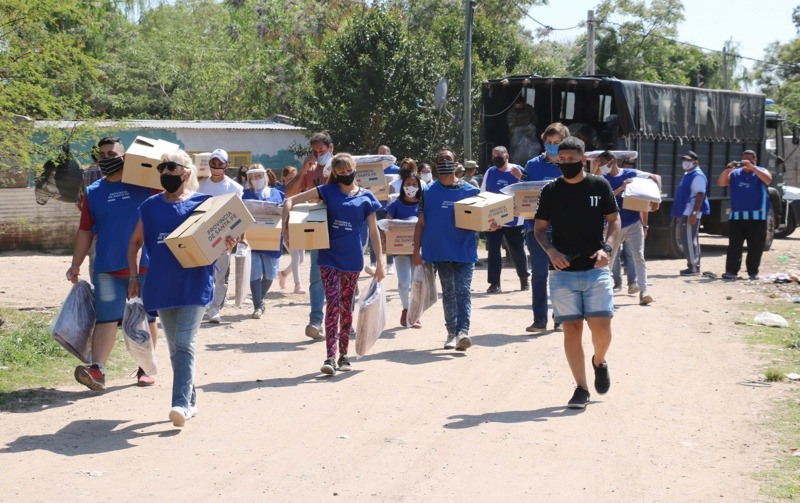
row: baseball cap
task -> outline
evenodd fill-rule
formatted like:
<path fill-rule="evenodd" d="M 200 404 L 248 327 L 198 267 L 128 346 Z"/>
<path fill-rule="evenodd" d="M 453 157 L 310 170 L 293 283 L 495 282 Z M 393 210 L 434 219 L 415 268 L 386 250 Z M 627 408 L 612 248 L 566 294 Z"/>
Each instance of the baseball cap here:
<path fill-rule="evenodd" d="M 476 161 L 472 160 L 467 160 L 469 161 L 465 161 L 465 169 L 477 169 L 478 167 L 478 165 Z"/>
<path fill-rule="evenodd" d="M 682 159 L 687 160 L 692 160 L 697 161 L 698 157 L 696 153 L 690 150 L 683 156 L 682 155 Z"/>
<path fill-rule="evenodd" d="M 215 149 L 212 153 L 209 159 L 210 160 L 215 159 L 219 160 L 224 163 L 228 163 L 229 161 L 228 153 L 225 150 L 221 149 Z"/>

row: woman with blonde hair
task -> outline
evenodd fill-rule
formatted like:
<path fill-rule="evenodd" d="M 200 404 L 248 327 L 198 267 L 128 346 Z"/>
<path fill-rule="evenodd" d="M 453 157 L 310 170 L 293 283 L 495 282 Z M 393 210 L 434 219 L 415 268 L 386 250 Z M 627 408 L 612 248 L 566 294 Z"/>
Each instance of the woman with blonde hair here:
<path fill-rule="evenodd" d="M 139 206 L 140 219 L 131 238 L 128 255 L 131 278 L 128 289 L 128 298 L 141 296 L 146 310 L 157 310 L 167 340 L 173 371 L 172 399 L 169 417 L 175 426 L 181 427 L 198 412 L 194 382 L 195 372 L 195 338 L 207 305 L 212 301 L 214 290 L 214 265 L 183 268 L 163 239 L 179 226 L 210 196 L 196 192 L 198 185 L 192 160 L 184 150 L 178 150 L 163 155 L 157 167 L 164 192 L 151 196 Z M 141 291 L 138 280 L 137 258 L 143 245 L 146 246 L 150 259 L 148 280 Z M 235 244 L 236 240 L 228 236 L 225 243 L 228 250 Z"/>

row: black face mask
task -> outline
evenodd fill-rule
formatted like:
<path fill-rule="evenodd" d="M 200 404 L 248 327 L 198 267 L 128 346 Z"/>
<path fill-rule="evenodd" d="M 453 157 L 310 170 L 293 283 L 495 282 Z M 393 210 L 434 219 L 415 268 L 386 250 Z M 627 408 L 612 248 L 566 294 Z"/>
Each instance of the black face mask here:
<path fill-rule="evenodd" d="M 505 165 L 505 160 L 504 156 L 497 156 L 492 158 L 492 162 L 493 162 L 495 166 L 499 168 Z"/>
<path fill-rule="evenodd" d="M 583 168 L 583 162 L 581 161 L 571 163 L 559 163 L 558 167 L 565 179 L 570 179 L 574 178 L 579 175 Z"/>
<path fill-rule="evenodd" d="M 353 171 L 353 172 L 347 175 L 336 175 L 336 181 L 340 184 L 347 186 L 352 185 L 355 179 L 355 171 Z"/>
<path fill-rule="evenodd" d="M 403 179 L 408 178 L 406 177 L 411 176 L 412 172 L 412 170 L 408 169 L 401 169 L 399 172 L 400 177 Z"/>
<path fill-rule="evenodd" d="M 122 169 L 124 162 L 123 157 L 110 157 L 98 160 L 98 165 L 101 171 L 104 176 L 108 176 L 113 174 Z"/>
<path fill-rule="evenodd" d="M 183 183 L 182 175 L 172 175 L 162 174 L 160 177 L 160 182 L 165 191 L 171 194 L 175 193 L 179 189 Z"/>

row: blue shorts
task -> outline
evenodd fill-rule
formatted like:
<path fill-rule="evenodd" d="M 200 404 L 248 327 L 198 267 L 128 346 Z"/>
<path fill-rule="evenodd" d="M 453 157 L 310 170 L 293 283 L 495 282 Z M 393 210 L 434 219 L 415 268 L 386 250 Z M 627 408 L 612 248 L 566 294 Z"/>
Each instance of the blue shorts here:
<path fill-rule="evenodd" d="M 114 276 L 108 273 L 100 273 L 96 272 L 92 278 L 94 287 L 96 315 L 96 323 L 122 322 L 124 311 L 127 299 L 127 293 L 129 278 Z M 140 290 L 142 290 L 146 279 L 146 275 L 140 275 Z M 155 316 L 150 312 L 148 312 L 148 322 L 155 321 Z"/>
<path fill-rule="evenodd" d="M 613 286 L 611 276 L 608 268 L 604 267 L 583 271 L 550 271 L 550 298 L 554 313 L 554 321 L 558 323 L 580 320 L 587 318 L 609 318 L 613 317 L 614 308 L 613 303 Z"/>

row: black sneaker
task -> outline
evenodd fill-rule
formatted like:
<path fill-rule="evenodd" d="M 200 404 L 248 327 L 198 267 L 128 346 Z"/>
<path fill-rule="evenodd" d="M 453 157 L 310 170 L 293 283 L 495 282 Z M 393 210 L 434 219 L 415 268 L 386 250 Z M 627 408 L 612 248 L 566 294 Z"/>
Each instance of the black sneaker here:
<path fill-rule="evenodd" d="M 611 382 L 607 364 L 605 361 L 599 366 L 595 366 L 594 361 L 594 355 L 592 358 L 592 365 L 594 370 L 595 376 L 594 386 L 598 394 L 605 394 L 609 390 Z"/>
<path fill-rule="evenodd" d="M 721 277 L 724 280 L 735 280 L 739 279 L 737 274 L 734 274 L 726 272 L 722 274 Z"/>
<path fill-rule="evenodd" d="M 523 291 L 527 291 L 530 289 L 529 282 L 527 277 L 525 277 L 520 279 L 520 290 Z"/>
<path fill-rule="evenodd" d="M 590 398 L 590 393 L 586 390 L 579 386 L 577 386 L 574 393 L 572 397 L 568 403 L 568 408 L 573 409 L 584 409 L 589 402 Z"/>
<path fill-rule="evenodd" d="M 487 289 L 486 293 L 490 294 L 501 293 L 501 288 L 499 284 L 491 284 L 489 288 Z"/>
<path fill-rule="evenodd" d="M 350 371 L 352 370 L 348 357 L 345 355 L 341 355 L 339 359 L 337 364 L 338 366 L 338 370 L 343 371 Z"/>
<path fill-rule="evenodd" d="M 327 358 L 324 362 L 320 370 L 323 373 L 329 375 L 335 375 L 336 371 L 336 366 L 333 358 Z"/>
<path fill-rule="evenodd" d="M 526 331 L 530 333 L 535 333 L 542 332 L 547 330 L 546 323 L 547 322 L 534 322 L 532 325 L 526 328 Z"/>
<path fill-rule="evenodd" d="M 681 276 L 696 276 L 700 274 L 700 273 L 699 269 L 686 268 L 688 269 L 681 270 L 680 273 Z"/>

